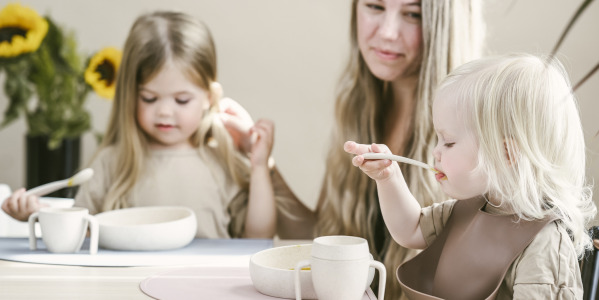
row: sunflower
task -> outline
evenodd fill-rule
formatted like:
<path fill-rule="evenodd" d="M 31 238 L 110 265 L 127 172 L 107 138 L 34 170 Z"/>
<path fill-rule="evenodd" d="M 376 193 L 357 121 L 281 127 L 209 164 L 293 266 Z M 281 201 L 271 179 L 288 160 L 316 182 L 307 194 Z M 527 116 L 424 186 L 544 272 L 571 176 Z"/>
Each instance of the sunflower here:
<path fill-rule="evenodd" d="M 113 99 L 115 91 L 116 74 L 120 64 L 122 56 L 121 51 L 113 47 L 107 47 L 93 55 L 85 72 L 85 80 L 94 90 L 99 96 L 109 99 Z"/>
<path fill-rule="evenodd" d="M 0 12 L 0 57 L 13 57 L 18 56 L 24 53 L 33 52 L 37 50 L 46 35 L 48 31 L 48 22 L 35 11 L 27 7 L 22 6 L 16 2 L 5 6 Z"/>

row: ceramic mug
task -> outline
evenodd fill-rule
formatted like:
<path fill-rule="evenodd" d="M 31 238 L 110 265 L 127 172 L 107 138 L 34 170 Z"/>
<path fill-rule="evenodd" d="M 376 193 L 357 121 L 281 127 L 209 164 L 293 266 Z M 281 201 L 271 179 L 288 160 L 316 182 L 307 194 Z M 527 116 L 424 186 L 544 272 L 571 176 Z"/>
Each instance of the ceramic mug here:
<path fill-rule="evenodd" d="M 379 270 L 379 286 L 378 299 L 383 300 L 386 280 L 386 269 L 382 263 L 372 260 L 366 239 L 352 236 L 324 236 L 314 239 L 311 254 L 311 259 L 298 262 L 295 268 L 295 282 L 296 300 L 301 300 L 301 286 L 299 278 L 300 270 L 311 265 L 312 280 L 318 300 L 358 300 L 363 298 L 368 280 L 370 266 Z"/>
<path fill-rule="evenodd" d="M 75 253 L 79 251 L 84 241 L 87 229 L 89 223 L 90 233 L 90 254 L 96 254 L 98 249 L 98 224 L 95 218 L 90 215 L 87 208 L 76 207 L 66 208 L 44 207 L 29 217 L 29 232 L 30 250 L 37 250 L 37 242 L 35 234 L 35 223 L 39 220 L 41 231 L 43 241 L 48 251 L 56 253 Z"/>

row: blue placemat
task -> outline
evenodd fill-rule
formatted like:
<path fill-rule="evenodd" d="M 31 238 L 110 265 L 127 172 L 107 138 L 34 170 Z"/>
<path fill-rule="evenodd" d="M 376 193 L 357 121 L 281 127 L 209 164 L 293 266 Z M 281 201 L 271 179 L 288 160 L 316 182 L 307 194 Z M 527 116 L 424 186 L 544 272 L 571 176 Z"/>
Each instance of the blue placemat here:
<path fill-rule="evenodd" d="M 195 239 L 188 245 L 179 249 L 160 251 L 120 251 L 110 250 L 99 248 L 97 255 L 89 255 L 89 241 L 86 240 L 80 252 L 72 254 L 61 254 L 47 252 L 41 239 L 37 240 L 38 250 L 29 250 L 29 242 L 27 238 L 0 238 L 0 259 L 14 261 L 45 264 L 86 266 L 110 266 L 115 267 L 138 266 L 200 265 L 205 266 L 248 266 L 250 255 L 265 249 L 272 248 L 273 242 L 269 239 Z"/>

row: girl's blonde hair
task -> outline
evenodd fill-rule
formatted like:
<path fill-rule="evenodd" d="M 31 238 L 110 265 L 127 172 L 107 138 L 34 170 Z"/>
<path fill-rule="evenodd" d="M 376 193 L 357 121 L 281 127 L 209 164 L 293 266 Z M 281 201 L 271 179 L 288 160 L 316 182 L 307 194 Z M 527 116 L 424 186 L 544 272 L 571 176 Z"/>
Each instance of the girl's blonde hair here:
<path fill-rule="evenodd" d="M 234 237 L 241 236 L 246 213 L 249 176 L 249 164 L 235 149 L 231 139 L 217 115 L 220 92 L 213 86 L 217 79 L 217 63 L 215 47 L 210 31 L 201 21 L 183 13 L 164 11 L 158 11 L 142 15 L 134 22 L 126 41 L 121 65 L 117 75 L 116 91 L 107 131 L 99 150 L 109 146 L 115 148 L 118 155 L 115 159 L 120 172 L 112 174 L 114 181 L 107 192 L 102 209 L 104 211 L 128 207 L 127 199 L 130 191 L 142 174 L 148 155 L 149 144 L 147 136 L 138 125 L 136 117 L 139 87 L 153 78 L 167 62 L 174 64 L 187 74 L 189 79 L 203 89 L 210 92 L 210 108 L 203 114 L 201 125 L 191 139 L 192 145 L 196 147 L 207 147 L 207 151 L 212 151 L 221 162 L 229 176 L 246 192 L 240 194 L 229 204 L 229 212 L 232 217 L 228 232 Z"/>
<path fill-rule="evenodd" d="M 368 240 L 371 252 L 379 259 L 375 246 L 375 237 L 385 239 L 382 252 L 387 270 L 393 270 L 413 253 L 395 243 L 387 232 L 376 232 L 375 223 L 382 222 L 374 182 L 351 164 L 351 158 L 343 149 L 344 142 L 350 140 L 366 143 L 381 143 L 383 136 L 383 117 L 388 105 L 392 101 L 393 93 L 389 85 L 372 74 L 361 55 L 357 39 L 357 20 L 356 13 L 358 0 L 352 2 L 350 59 L 339 83 L 335 112 L 336 120 L 331 149 L 328 156 L 326 170 L 318 208 L 317 235 L 342 234 L 364 237 Z M 408 142 L 402 154 L 421 161 L 433 163 L 432 153 L 436 137 L 433 130 L 431 106 L 433 93 L 439 82 L 454 68 L 481 55 L 484 29 L 479 0 L 422 0 L 423 59 L 420 67 L 416 106 L 412 126 L 413 132 L 409 132 Z M 423 205 L 430 205 L 434 199 L 443 199 L 444 197 L 432 175 L 420 168 L 402 165 L 402 170 L 411 190 L 418 199 L 423 199 Z M 389 272 L 387 282 L 394 285 L 387 289 L 391 298 L 399 298 L 399 290 L 393 272 Z"/>
<path fill-rule="evenodd" d="M 561 63 L 556 59 L 523 54 L 512 54 L 503 56 L 483 59 L 469 63 L 453 71 L 441 85 L 439 93 L 450 92 L 452 97 L 456 97 L 462 118 L 479 142 L 479 160 L 478 169 L 488 174 L 489 195 L 501 201 L 500 205 L 517 214 L 523 220 L 533 220 L 548 217 L 557 217 L 570 235 L 578 254 L 582 255 L 584 249 L 591 246 L 591 240 L 585 228 L 595 215 L 596 209 L 592 199 L 592 190 L 585 177 L 585 142 L 577 104 L 568 76 Z"/>

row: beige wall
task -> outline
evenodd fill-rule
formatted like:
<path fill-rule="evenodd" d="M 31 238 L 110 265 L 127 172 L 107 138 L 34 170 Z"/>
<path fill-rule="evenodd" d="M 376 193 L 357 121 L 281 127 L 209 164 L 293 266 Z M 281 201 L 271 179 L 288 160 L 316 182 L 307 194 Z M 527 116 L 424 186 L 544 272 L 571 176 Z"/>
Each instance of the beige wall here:
<path fill-rule="evenodd" d="M 159 8 L 183 10 L 203 19 L 211 29 L 216 40 L 219 62 L 219 77 L 224 87 L 226 95 L 239 101 L 256 118 L 272 118 L 276 124 L 276 139 L 274 155 L 278 165 L 296 193 L 310 205 L 314 205 L 320 187 L 332 121 L 335 85 L 345 61 L 348 45 L 349 0 L 279 0 L 127 1 L 22 0 L 23 4 L 29 5 L 41 13 L 50 13 L 55 20 L 76 32 L 81 51 L 89 53 L 108 45 L 122 46 L 129 27 L 138 14 Z M 519 51 L 542 53 L 549 52 L 580 1 L 541 0 L 511 1 L 485 1 L 488 27 L 488 50 L 492 53 Z M 599 39 L 595 32 L 599 25 L 599 5 L 595 3 L 587 11 L 561 49 L 560 55 L 576 83 L 599 59 Z M 24 185 L 24 121 L 20 121 L 0 131 L 0 181 L 15 189 Z M 589 150 L 589 168 L 591 176 L 599 178 L 599 137 L 594 136 L 599 130 L 599 102 L 596 98 L 599 93 L 599 73 L 578 91 Z M 88 107 L 93 113 L 93 126 L 95 131 L 104 131 L 111 104 L 92 94 L 88 100 Z M 83 163 L 87 162 L 96 146 L 91 134 L 84 136 Z M 7 104 L 6 97 L 0 93 L 0 111 L 4 111 Z"/>

